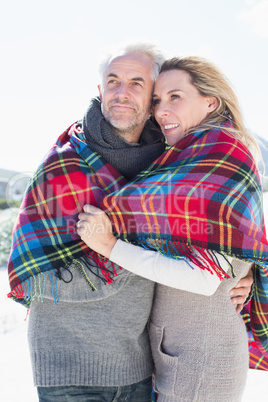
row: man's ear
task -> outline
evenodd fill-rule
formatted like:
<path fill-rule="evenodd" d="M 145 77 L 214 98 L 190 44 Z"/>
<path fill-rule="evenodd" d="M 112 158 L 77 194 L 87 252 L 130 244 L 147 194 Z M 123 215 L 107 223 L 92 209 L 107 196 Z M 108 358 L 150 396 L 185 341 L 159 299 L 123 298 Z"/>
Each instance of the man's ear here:
<path fill-rule="evenodd" d="M 208 112 L 210 113 L 214 111 L 218 106 L 219 104 L 219 100 L 215 97 L 208 97 Z"/>
<path fill-rule="evenodd" d="M 96 86 L 98 87 L 99 95 L 99 96 L 102 101 L 102 94 L 101 89 L 101 85 Z"/>

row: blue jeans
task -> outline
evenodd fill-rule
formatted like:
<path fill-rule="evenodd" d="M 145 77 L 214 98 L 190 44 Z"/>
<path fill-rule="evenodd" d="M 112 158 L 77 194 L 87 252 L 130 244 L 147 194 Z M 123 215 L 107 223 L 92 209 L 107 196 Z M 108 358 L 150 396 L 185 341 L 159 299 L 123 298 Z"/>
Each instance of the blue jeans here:
<path fill-rule="evenodd" d="M 85 386 L 42 387 L 37 387 L 37 390 L 39 398 L 39 402 L 87 402 L 91 401 L 98 402 L 119 402 L 123 401 L 140 402 L 152 402 L 152 380 L 150 376 L 149 378 L 137 383 L 126 386 L 119 387 Z"/>

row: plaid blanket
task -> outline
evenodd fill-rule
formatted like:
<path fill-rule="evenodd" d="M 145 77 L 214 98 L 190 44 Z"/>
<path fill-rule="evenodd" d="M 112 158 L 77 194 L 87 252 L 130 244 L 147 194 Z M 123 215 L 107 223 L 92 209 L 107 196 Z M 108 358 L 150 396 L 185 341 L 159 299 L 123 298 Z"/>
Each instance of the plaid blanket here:
<path fill-rule="evenodd" d="M 13 233 L 13 240 L 8 267 L 10 285 L 11 289 L 10 297 L 28 307 L 31 300 L 37 295 L 42 298 L 45 286 L 45 279 L 44 272 L 48 272 L 55 290 L 54 297 L 55 302 L 58 302 L 56 291 L 57 279 L 61 278 L 60 268 L 68 267 L 77 259 L 88 254 L 90 250 L 76 233 L 76 224 L 78 220 L 78 214 L 86 203 L 98 206 L 103 197 L 121 188 L 127 181 L 116 169 L 88 147 L 84 135 L 79 126 L 75 124 L 67 129 L 59 138 L 56 143 L 49 152 L 33 177 L 26 192 Z"/>
<path fill-rule="evenodd" d="M 220 268 L 214 252 L 244 260 L 254 262 L 256 267 L 254 277 L 255 292 L 251 304 L 251 328 L 257 345 L 268 358 L 268 242 L 266 238 L 263 218 L 262 193 L 259 176 L 252 155 L 240 142 L 225 132 L 224 129 L 201 131 L 188 135 L 160 156 L 149 168 L 120 190 L 104 198 L 101 205 L 109 215 L 115 231 L 123 240 L 132 242 L 151 249 L 155 249 L 172 258 L 188 257 L 202 268 L 212 270 L 221 278 L 226 275 Z"/>
<path fill-rule="evenodd" d="M 68 267 L 74 260 L 91 252 L 76 234 L 77 215 L 86 203 L 101 207 L 107 212 L 112 222 L 115 233 L 124 240 L 157 250 L 173 258 L 188 257 L 203 269 L 213 270 L 222 279 L 226 274 L 220 267 L 213 251 L 255 263 L 254 296 L 251 303 L 250 324 L 256 346 L 267 359 L 268 353 L 268 277 L 267 270 L 268 244 L 265 234 L 262 211 L 262 193 L 258 173 L 251 155 L 241 143 L 220 129 L 201 131 L 189 135 L 169 149 L 146 170 L 129 183 L 109 164 L 96 153 L 90 150 L 81 131 L 75 125 L 64 132 L 47 156 L 30 183 L 14 231 L 12 248 L 8 270 L 11 288 L 10 297 L 26 305 L 45 287 L 44 272 L 48 273 L 56 288 L 61 268 Z M 108 282 L 109 274 L 104 270 Z"/>
<path fill-rule="evenodd" d="M 241 314 L 243 318 L 244 322 L 246 326 L 248 338 L 249 363 L 249 368 L 253 369 L 257 369 L 261 370 L 268 371 L 268 358 L 267 353 L 262 353 L 261 347 L 260 349 L 257 344 L 258 342 L 259 344 L 258 340 L 256 344 L 252 331 L 251 326 L 251 302 L 249 302 L 246 306 L 245 305 Z"/>

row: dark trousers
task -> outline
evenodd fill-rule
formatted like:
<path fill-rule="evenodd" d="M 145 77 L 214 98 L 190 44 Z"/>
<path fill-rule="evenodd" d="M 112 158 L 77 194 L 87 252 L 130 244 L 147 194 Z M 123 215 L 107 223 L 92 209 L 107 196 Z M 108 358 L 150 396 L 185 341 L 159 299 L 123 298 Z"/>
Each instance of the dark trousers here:
<path fill-rule="evenodd" d="M 37 387 L 37 390 L 39 398 L 39 402 L 88 402 L 92 401 L 97 402 L 119 402 L 123 401 L 140 402 L 152 402 L 152 380 L 150 376 L 149 378 L 137 383 L 126 386 L 118 387 L 82 386 L 47 387 Z"/>

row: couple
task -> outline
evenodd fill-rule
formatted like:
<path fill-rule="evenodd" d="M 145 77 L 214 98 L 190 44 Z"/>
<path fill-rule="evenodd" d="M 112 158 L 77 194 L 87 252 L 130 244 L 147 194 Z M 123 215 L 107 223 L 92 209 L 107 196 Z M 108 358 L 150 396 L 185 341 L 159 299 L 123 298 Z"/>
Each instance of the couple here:
<path fill-rule="evenodd" d="M 258 175 L 249 148 L 254 149 L 254 140 L 245 132 L 235 96 L 224 78 L 211 64 L 197 58 L 175 59 L 165 62 L 154 87 L 163 59 L 158 52 L 144 45 L 137 47 L 128 47 L 122 54 L 108 60 L 101 66 L 103 79 L 100 100 L 94 98 L 82 121 L 66 130 L 49 153 L 33 178 L 22 205 L 14 235 L 9 270 L 11 289 L 10 297 L 26 305 L 31 305 L 29 319 L 29 342 L 34 375 L 40 401 L 90 400 L 109 401 L 116 400 L 151 401 L 151 376 L 153 369 L 147 326 L 154 296 L 154 282 L 158 281 L 150 323 L 150 333 L 156 373 L 156 385 L 160 400 L 240 400 L 243 391 L 248 363 L 246 331 L 240 316 L 236 314 L 234 304 L 240 309 L 248 292 L 248 280 L 240 280 L 261 256 L 260 247 L 266 250 L 268 242 L 256 226 L 260 225 Z M 151 111 L 151 96 L 153 92 L 153 113 L 171 148 L 166 150 L 160 132 L 148 118 Z M 115 239 L 105 215 L 93 207 L 102 206 L 109 214 L 115 232 L 128 243 Z M 204 223 L 205 214 L 209 216 L 202 229 L 192 234 L 191 223 L 197 220 Z M 171 192 L 163 190 L 154 200 L 153 195 L 165 185 L 165 174 L 173 187 Z M 71 223 L 84 206 L 77 232 Z M 148 232 L 139 236 L 134 232 L 141 222 Z M 171 230 L 162 234 L 162 226 Z M 175 224 L 177 218 L 184 230 Z M 199 193 L 205 193 L 206 197 L 198 198 Z M 166 214 L 169 225 L 162 218 Z M 195 192 L 194 183 L 200 183 Z"/>

